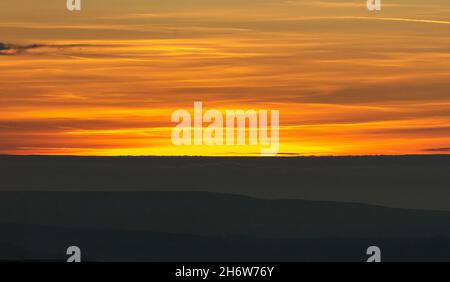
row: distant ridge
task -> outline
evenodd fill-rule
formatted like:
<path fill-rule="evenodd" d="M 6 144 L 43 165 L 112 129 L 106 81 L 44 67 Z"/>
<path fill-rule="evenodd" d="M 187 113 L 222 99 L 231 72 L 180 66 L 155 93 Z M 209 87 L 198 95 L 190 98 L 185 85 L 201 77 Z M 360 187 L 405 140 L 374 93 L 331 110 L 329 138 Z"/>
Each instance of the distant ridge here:
<path fill-rule="evenodd" d="M 308 201 L 300 200 L 276 200 L 258 199 L 235 195 L 197 192 L 23 192 L 0 192 L 0 222 L 54 226 L 69 228 L 114 229 L 219 236 L 238 235 L 256 237 L 279 238 L 313 238 L 336 237 L 352 238 L 369 237 L 450 237 L 450 212 L 412 210 L 388 208 L 363 204 Z"/>
<path fill-rule="evenodd" d="M 450 210 L 450 173 L 450 155 L 422 155 L 418 156 L 327 157 L 247 158 L 221 157 L 217 158 L 207 157 L 66 157 L 44 156 L 0 156 L 0 168 L 2 175 L 0 182 L 0 191 L 120 191 L 124 192 L 137 191 L 198 191 L 245 195 L 259 198 L 280 199 L 298 199 L 322 201 L 355 202 L 410 209 Z"/>

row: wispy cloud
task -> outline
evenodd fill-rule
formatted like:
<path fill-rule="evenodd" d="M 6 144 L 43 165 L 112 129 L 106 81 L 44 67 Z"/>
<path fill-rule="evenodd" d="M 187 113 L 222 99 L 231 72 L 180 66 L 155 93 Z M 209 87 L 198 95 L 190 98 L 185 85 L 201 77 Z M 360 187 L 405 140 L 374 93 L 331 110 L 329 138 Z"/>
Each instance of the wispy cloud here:
<path fill-rule="evenodd" d="M 13 44 L 3 43 L 0 42 L 0 55 L 15 55 L 20 54 L 27 51 L 31 49 L 35 49 L 40 48 L 46 46 L 44 45 L 37 44 L 25 45 L 17 45 Z"/>
<path fill-rule="evenodd" d="M 336 19 L 352 19 L 359 20 L 357 19 L 364 20 L 368 20 L 389 21 L 404 22 L 419 23 L 440 24 L 446 25 L 450 25 L 450 21 L 441 20 L 423 19 L 408 18 L 390 17 L 362 17 L 348 16 L 344 16 L 342 17 L 336 17 Z"/>
<path fill-rule="evenodd" d="M 446 147 L 442 148 L 430 148 L 423 150 L 426 152 L 450 152 L 450 147 Z"/>
<path fill-rule="evenodd" d="M 109 45 L 105 44 L 36 44 L 30 44 L 24 45 L 5 43 L 0 42 L 0 55 L 8 55 L 10 56 L 23 54 L 27 53 L 31 53 L 31 51 L 39 51 L 40 54 L 54 54 L 55 50 L 65 50 L 75 48 L 80 48 L 87 47 L 85 48 L 94 47 L 118 47 L 125 46 L 122 44 Z"/>

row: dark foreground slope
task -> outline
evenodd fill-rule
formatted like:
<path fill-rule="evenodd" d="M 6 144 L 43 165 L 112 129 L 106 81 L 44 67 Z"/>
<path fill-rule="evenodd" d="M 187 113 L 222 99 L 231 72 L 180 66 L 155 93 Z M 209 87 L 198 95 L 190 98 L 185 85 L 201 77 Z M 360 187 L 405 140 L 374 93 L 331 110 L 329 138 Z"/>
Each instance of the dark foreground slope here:
<path fill-rule="evenodd" d="M 132 193 L 118 192 L 108 193 L 0 192 L 0 259 L 19 260 L 64 260 L 67 246 L 78 245 L 83 251 L 84 260 L 155 261 L 229 260 L 238 261 L 252 260 L 265 261 L 363 261 L 366 257 L 365 252 L 368 246 L 376 245 L 382 248 L 384 260 L 450 261 L 450 213 L 386 208 L 368 205 L 292 200 L 264 200 L 232 195 L 192 192 L 148 192 Z"/>

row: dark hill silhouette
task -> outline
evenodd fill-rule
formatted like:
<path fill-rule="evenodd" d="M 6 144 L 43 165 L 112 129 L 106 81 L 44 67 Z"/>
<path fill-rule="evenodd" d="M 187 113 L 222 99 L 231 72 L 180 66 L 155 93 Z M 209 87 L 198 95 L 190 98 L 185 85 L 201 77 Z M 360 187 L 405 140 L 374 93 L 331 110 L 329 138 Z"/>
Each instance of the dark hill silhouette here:
<path fill-rule="evenodd" d="M 366 259 L 365 252 L 368 246 L 376 245 L 382 248 L 384 261 L 450 261 L 450 156 L 431 156 L 315 158 L 232 158 L 82 157 L 0 156 L 0 169 L 2 173 L 0 184 L 0 260 L 64 260 L 66 247 L 76 245 L 82 249 L 84 261 L 118 260 L 123 261 L 202 261 L 206 260 L 263 261 L 358 261 Z"/>
<path fill-rule="evenodd" d="M 66 261 L 65 251 L 69 245 L 76 245 L 81 248 L 83 261 L 215 261 L 309 261 L 352 261 L 361 262 L 367 259 L 365 252 L 368 246 L 376 245 L 382 248 L 383 254 L 383 261 L 450 261 L 450 241 L 444 237 L 422 238 L 332 238 L 310 239 L 275 239 L 241 236 L 202 236 L 186 234 L 176 234 L 152 232 L 145 232 L 111 229 L 88 229 L 30 225 L 23 225 L 0 223 L 0 230 L 2 234 L 2 240 L 11 240 L 16 242 L 17 246 L 8 244 L 0 244 L 0 260 L 45 261 Z"/>
<path fill-rule="evenodd" d="M 102 192 L 1 192 L 0 196 L 0 222 L 10 222 L 56 226 L 71 228 L 117 229 L 216 236 L 241 235 L 256 237 L 281 238 L 364 237 L 423 237 L 450 236 L 450 212 L 445 212 L 396 209 L 359 204 L 290 200 L 265 200 L 233 195 L 196 192 L 118 192 L 114 193 Z"/>
<path fill-rule="evenodd" d="M 0 156 L 0 169 L 2 176 L 0 183 L 0 190 L 67 191 L 197 191 L 236 194 L 264 198 L 277 199 L 281 198 L 365 203 L 403 208 L 439 210 L 450 210 L 450 155 L 434 155 L 430 156 L 317 157 L 268 158 L 203 158 L 181 157 L 61 157 L 39 156 Z"/>
<path fill-rule="evenodd" d="M 0 259 L 11 260 L 64 260 L 66 247 L 76 245 L 83 249 L 84 261 L 202 261 L 206 260 L 259 261 L 360 261 L 366 258 L 365 251 L 368 246 L 375 245 L 382 247 L 386 261 L 450 261 L 450 213 L 418 210 L 394 209 L 368 205 L 294 200 L 267 200 L 231 195 L 195 192 L 83 192 L 0 192 L 0 242 L 6 247 Z"/>

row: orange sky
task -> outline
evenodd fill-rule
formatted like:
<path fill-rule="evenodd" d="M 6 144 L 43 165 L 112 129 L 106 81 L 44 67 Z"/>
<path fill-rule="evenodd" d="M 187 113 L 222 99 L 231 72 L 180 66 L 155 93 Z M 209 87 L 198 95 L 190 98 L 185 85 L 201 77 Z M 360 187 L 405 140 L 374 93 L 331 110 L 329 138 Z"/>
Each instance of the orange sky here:
<path fill-rule="evenodd" d="M 82 1 L 82 11 L 77 13 L 66 12 L 65 0 L 17 0 L 0 2 L 0 154 L 136 155 L 259 155 L 259 149 L 252 146 L 236 147 L 176 147 L 171 144 L 171 112 L 181 108 L 192 110 L 194 101 L 202 101 L 206 109 L 280 109 L 280 155 L 336 155 L 450 153 L 450 2 L 446 0 L 417 1 L 409 0 L 384 1 L 382 12 L 368 12 L 364 0 L 248 0 L 164 0 L 110 0 Z"/>

